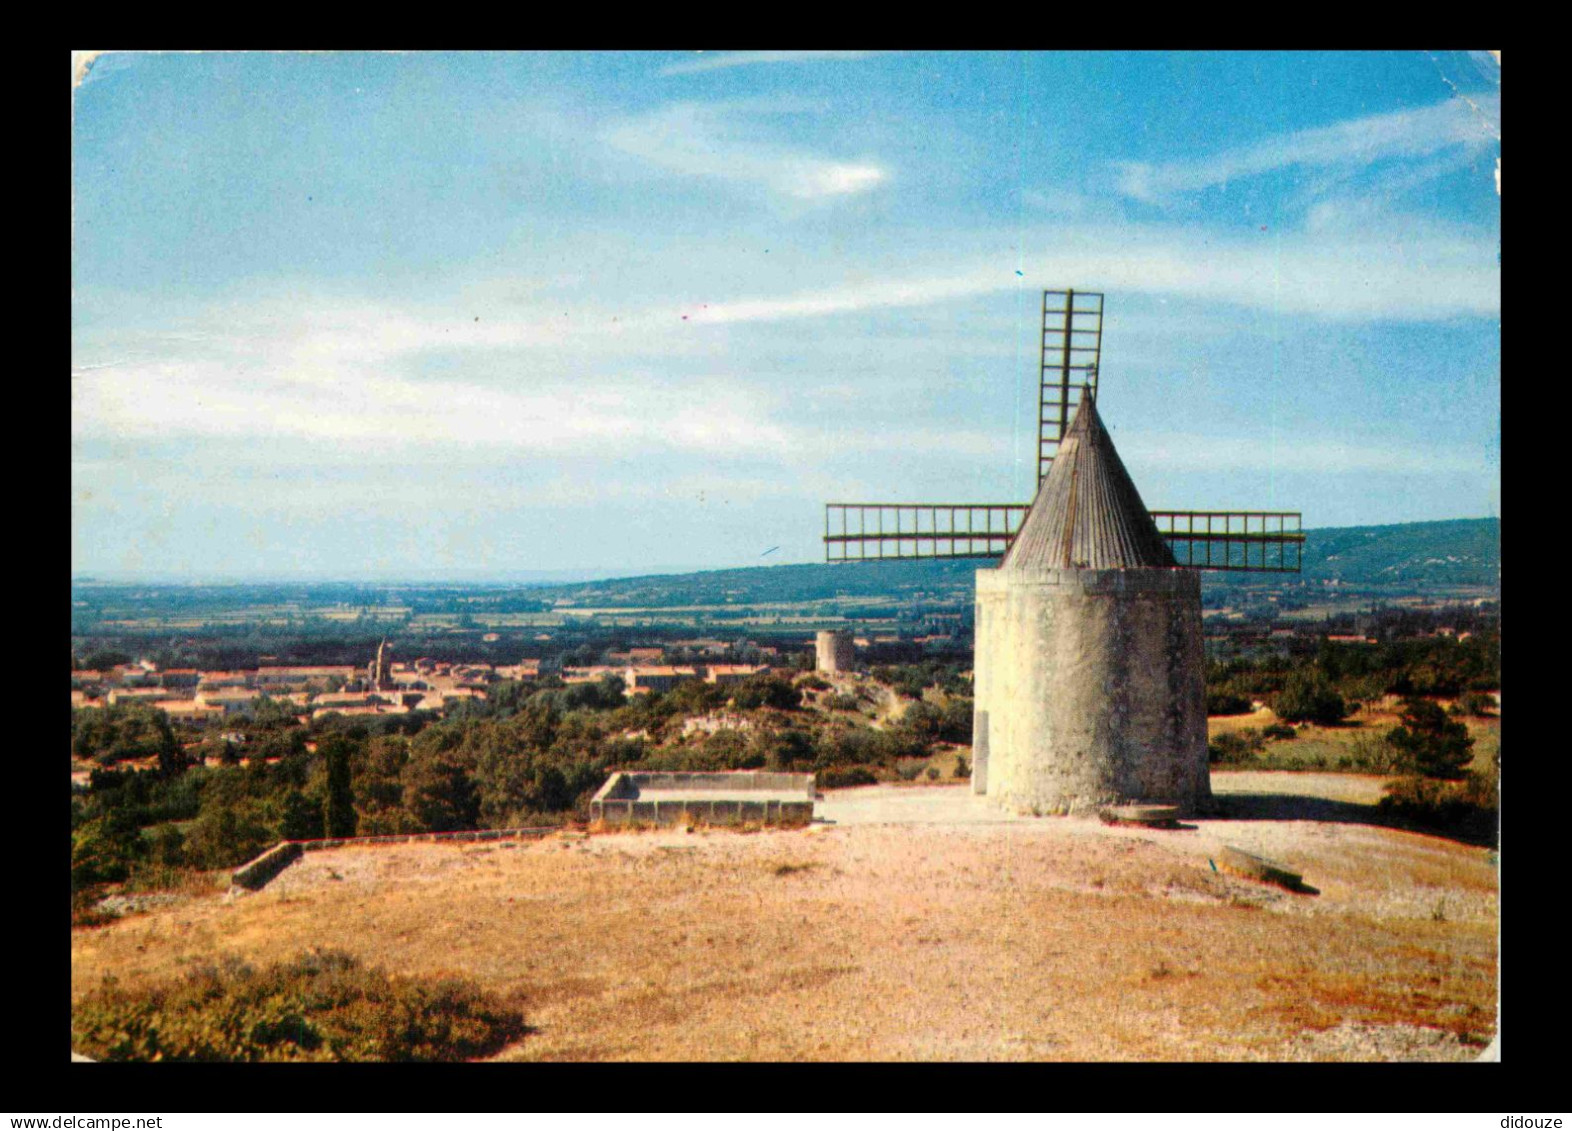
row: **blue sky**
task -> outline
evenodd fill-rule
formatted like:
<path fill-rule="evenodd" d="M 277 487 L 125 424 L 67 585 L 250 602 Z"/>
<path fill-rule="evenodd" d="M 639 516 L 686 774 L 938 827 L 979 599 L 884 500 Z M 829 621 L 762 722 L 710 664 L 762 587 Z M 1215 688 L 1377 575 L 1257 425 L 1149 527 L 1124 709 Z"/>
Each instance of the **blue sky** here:
<path fill-rule="evenodd" d="M 630 573 L 820 560 L 824 501 L 1028 501 L 1034 484 L 1037 339 L 1041 290 L 1069 287 L 1107 292 L 1100 410 L 1149 507 L 1301 509 L 1307 527 L 1486 516 L 1499 510 L 1499 66 L 1487 53 L 1186 54 L 671 52 L 612 54 L 109 54 L 95 60 L 73 92 L 73 572 L 114 578 L 504 578 L 542 569 Z"/>

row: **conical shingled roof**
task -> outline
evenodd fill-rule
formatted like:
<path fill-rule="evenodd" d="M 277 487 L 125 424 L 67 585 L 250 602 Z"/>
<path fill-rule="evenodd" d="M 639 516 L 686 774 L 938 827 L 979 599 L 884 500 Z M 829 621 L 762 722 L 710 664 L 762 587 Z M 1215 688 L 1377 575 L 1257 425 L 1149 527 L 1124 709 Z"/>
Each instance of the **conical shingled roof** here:
<path fill-rule="evenodd" d="M 1090 398 L 1084 396 L 1020 530 L 1001 563 L 1000 570 L 1083 568 L 1097 569 L 1174 568 L 1176 562 L 1114 448 Z"/>

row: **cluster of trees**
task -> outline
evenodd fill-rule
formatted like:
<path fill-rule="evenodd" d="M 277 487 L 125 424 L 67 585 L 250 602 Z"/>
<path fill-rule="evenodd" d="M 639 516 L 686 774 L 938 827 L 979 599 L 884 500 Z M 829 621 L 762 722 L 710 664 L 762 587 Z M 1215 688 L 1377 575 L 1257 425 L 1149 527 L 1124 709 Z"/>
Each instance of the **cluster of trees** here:
<path fill-rule="evenodd" d="M 97 649 L 85 653 L 79 658 L 74 654 L 72 658 L 72 671 L 103 671 L 132 662 L 132 657 L 127 653 L 115 650 Z"/>
<path fill-rule="evenodd" d="M 899 723 L 899 728 L 914 735 L 927 742 L 942 742 L 969 744 L 972 738 L 974 704 L 972 698 L 947 697 L 942 707 L 922 701 L 909 704 Z"/>
<path fill-rule="evenodd" d="M 1476 773 L 1470 770 L 1475 742 L 1464 723 L 1431 700 L 1412 696 L 1403 701 L 1399 724 L 1383 734 L 1360 735 L 1339 758 L 1338 768 L 1452 782 L 1465 781 Z M 1213 736 L 1208 746 L 1211 762 L 1261 764 L 1257 759 L 1267 752 L 1268 739 L 1293 737 L 1293 729 L 1278 723 L 1264 728 L 1242 728 Z M 1494 779 L 1493 768 L 1487 768 L 1484 778 Z"/>
<path fill-rule="evenodd" d="M 177 870 L 238 866 L 278 840 L 515 826 L 558 822 L 584 805 L 613 769 L 845 771 L 850 766 L 889 776 L 898 761 L 927 756 L 934 742 L 969 740 L 972 701 L 952 698 L 944 707 L 914 701 L 899 724 L 882 729 L 801 712 L 802 689 L 786 678 L 764 674 L 727 687 L 690 680 L 663 694 L 628 697 L 619 679 L 566 686 L 554 680 L 497 683 L 480 699 L 465 701 L 443 720 L 418 715 L 375 717 L 329 715 L 302 725 L 284 704 L 263 703 L 249 718 L 226 720 L 224 734 L 209 734 L 186 750 L 163 713 L 137 704 L 76 712 L 72 752 L 99 765 L 72 804 L 72 887 L 85 898 L 101 884 L 130 880 L 157 887 Z M 683 736 L 682 719 L 728 706 L 752 713 L 752 727 Z M 118 763 L 156 755 L 155 768 L 136 770 Z"/>
<path fill-rule="evenodd" d="M 921 699 L 924 691 L 935 686 L 947 695 L 969 697 L 973 694 L 972 682 L 962 674 L 970 665 L 934 660 L 918 663 L 875 667 L 871 670 L 874 677 L 893 688 L 899 696 L 910 699 Z"/>
<path fill-rule="evenodd" d="M 224 622 L 185 631 L 189 634 L 173 641 L 167 633 L 144 630 L 80 636 L 73 653 L 73 670 L 105 670 L 115 664 L 88 662 L 106 656 L 120 657 L 117 663 L 127 663 L 130 655 L 150 660 L 160 669 L 236 670 L 253 669 L 261 665 L 364 665 L 385 637 L 393 639 L 398 659 L 425 657 L 441 662 L 516 663 L 521 656 L 541 656 L 541 651 L 521 631 L 489 643 L 477 634 L 463 637 L 447 632 L 426 632 L 381 622 L 351 634 L 339 620 L 321 624 L 299 623 L 287 627 L 261 624 L 238 627 Z M 598 644 L 592 650 L 597 657 L 604 648 Z"/>
<path fill-rule="evenodd" d="M 72 890 L 136 878 L 154 880 L 182 867 L 217 868 L 238 865 L 281 838 L 301 839 L 354 834 L 359 818 L 352 783 L 356 744 L 340 735 L 326 735 L 311 753 L 300 738 L 281 745 L 285 753 L 272 763 L 257 756 L 245 766 L 185 766 L 172 770 L 101 769 L 93 771 L 87 792 L 72 799 Z"/>
<path fill-rule="evenodd" d="M 1423 696 L 1456 696 L 1468 691 L 1492 691 L 1500 686 L 1500 637 L 1497 629 L 1482 629 L 1463 641 L 1450 636 L 1398 640 L 1378 645 L 1351 645 L 1323 642 L 1314 661 L 1329 680 L 1378 689 L 1367 699 L 1383 694 Z"/>
<path fill-rule="evenodd" d="M 119 703 L 102 708 L 73 711 L 71 750 L 75 757 L 107 765 L 122 761 L 156 758 L 161 770 L 172 773 L 182 762 L 183 752 L 167 714 L 148 705 L 132 701 Z"/>
<path fill-rule="evenodd" d="M 1265 699 L 1283 719 L 1335 725 L 1361 706 L 1389 694 L 1414 697 L 1477 695 L 1499 688 L 1499 632 L 1484 629 L 1465 640 L 1445 637 L 1405 640 L 1379 645 L 1342 644 L 1324 641 L 1313 656 L 1239 658 L 1210 664 L 1207 675 L 1208 713 L 1215 714 L 1245 713 L 1253 699 Z"/>

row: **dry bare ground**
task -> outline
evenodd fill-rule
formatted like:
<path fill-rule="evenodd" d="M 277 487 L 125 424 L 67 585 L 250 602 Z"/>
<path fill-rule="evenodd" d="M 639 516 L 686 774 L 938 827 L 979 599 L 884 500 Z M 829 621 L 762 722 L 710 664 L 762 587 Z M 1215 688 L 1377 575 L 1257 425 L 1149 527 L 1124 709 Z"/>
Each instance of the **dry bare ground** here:
<path fill-rule="evenodd" d="M 832 794 L 819 811 L 834 822 L 796 831 L 623 833 L 493 845 L 412 845 L 313 852 L 256 895 L 188 900 L 73 936 L 74 992 L 83 993 L 111 971 L 127 982 L 161 978 L 217 953 L 271 961 L 313 946 L 340 948 L 395 972 L 459 972 L 518 999 L 534 1032 L 499 1056 L 504 1060 L 1472 1060 L 1495 1031 L 1498 915 L 1495 866 L 1488 850 L 1367 823 L 1381 780 L 1343 775 L 1217 773 L 1213 787 L 1236 815 L 1173 832 L 1109 827 L 1092 820 L 1000 818 L 961 786 L 859 788 Z M 1318 894 L 1296 894 L 1213 871 L 1211 861 L 1225 842 L 1273 858 L 1301 873 Z"/>

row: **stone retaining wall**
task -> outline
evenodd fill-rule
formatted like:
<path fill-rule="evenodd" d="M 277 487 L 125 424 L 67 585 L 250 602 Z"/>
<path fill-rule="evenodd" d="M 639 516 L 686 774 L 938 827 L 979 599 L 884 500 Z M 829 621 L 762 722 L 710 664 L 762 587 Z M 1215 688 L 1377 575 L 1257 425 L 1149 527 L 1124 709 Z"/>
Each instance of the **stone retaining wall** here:
<path fill-rule="evenodd" d="M 473 830 L 401 834 L 383 834 L 342 838 L 329 838 L 288 842 L 298 845 L 306 851 L 364 845 L 400 844 L 423 842 L 477 842 L 540 836 L 565 830 L 568 826 L 544 826 L 496 830 Z"/>
<path fill-rule="evenodd" d="M 303 854 L 303 848 L 299 842 L 284 841 L 237 869 L 232 875 L 232 884 L 248 890 L 258 890 L 285 868 Z"/>
<path fill-rule="evenodd" d="M 342 838 L 284 841 L 232 872 L 232 885 L 251 891 L 259 890 L 307 851 L 355 846 L 447 841 L 465 843 L 542 836 L 564 830 L 563 825 L 495 830 L 469 830 L 452 832 L 405 834 L 387 834 Z"/>

